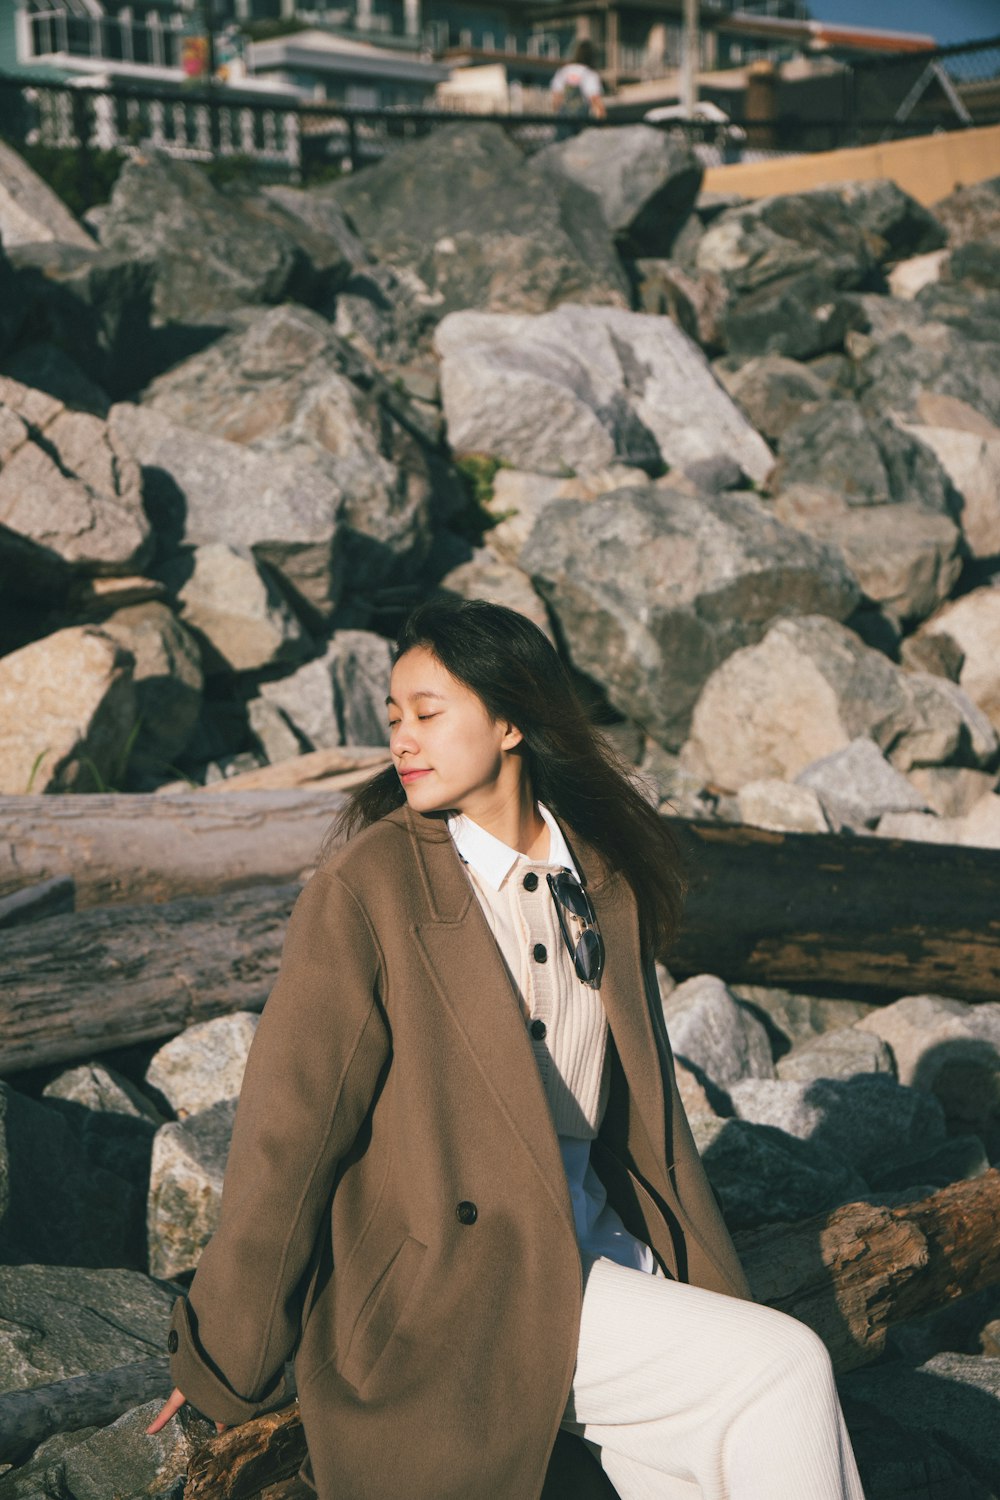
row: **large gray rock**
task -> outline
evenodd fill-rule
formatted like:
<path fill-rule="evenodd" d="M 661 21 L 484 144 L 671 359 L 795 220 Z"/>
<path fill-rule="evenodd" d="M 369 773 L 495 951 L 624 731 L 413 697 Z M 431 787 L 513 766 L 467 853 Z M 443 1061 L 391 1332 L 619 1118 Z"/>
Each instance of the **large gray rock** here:
<path fill-rule="evenodd" d="M 343 744 L 335 686 L 328 661 L 324 658 L 317 658 L 306 663 L 289 676 L 261 684 L 261 697 L 272 709 L 281 714 L 289 728 L 307 749 L 332 748 Z"/>
<path fill-rule="evenodd" d="M 956 600 L 945 604 L 922 628 L 922 634 L 928 636 L 945 635 L 957 644 L 963 655 L 958 681 L 962 688 L 1000 730 L 1000 585 L 976 589 Z"/>
<path fill-rule="evenodd" d="M 371 632 L 345 629 L 334 634 L 325 657 L 333 682 L 343 743 L 350 745 L 378 745 L 389 743 L 385 700 L 388 693 L 392 659 L 392 646 L 387 640 Z"/>
<path fill-rule="evenodd" d="M 177 603 L 183 620 L 203 643 L 204 670 L 210 675 L 228 672 L 255 672 L 302 659 L 308 645 L 301 624 L 281 593 L 247 551 L 216 542 L 196 547 L 171 557 L 159 571 Z"/>
<path fill-rule="evenodd" d="M 264 454 L 176 423 L 154 409 L 122 403 L 112 408 L 108 428 L 144 469 L 144 494 L 164 551 L 215 543 L 251 551 L 256 561 L 274 569 L 309 610 L 328 619 L 340 598 L 343 569 L 343 489 L 306 457 Z"/>
<path fill-rule="evenodd" d="M 91 1062 L 66 1070 L 46 1085 L 42 1091 L 42 1098 L 66 1101 L 94 1113 L 121 1115 L 159 1125 L 163 1121 L 153 1102 L 122 1074 L 100 1062 Z"/>
<path fill-rule="evenodd" d="M 678 748 L 687 730 L 693 706 L 709 674 L 736 648 L 761 636 L 774 617 L 820 607 L 841 618 L 850 613 L 858 598 L 857 586 L 837 552 L 779 524 L 756 498 L 747 494 L 696 495 L 666 486 L 623 489 L 591 503 L 557 501 L 544 508 L 523 550 L 521 564 L 556 615 L 573 664 L 603 685 L 613 705 L 669 748 Z"/>
<path fill-rule="evenodd" d="M 622 253 L 632 257 L 669 255 L 674 238 L 693 207 L 702 179 L 704 169 L 687 142 L 651 126 L 641 124 L 602 129 L 588 128 L 535 154 L 532 164 L 577 183 L 597 198 L 604 219 Z"/>
<path fill-rule="evenodd" d="M 777 354 L 770 354 L 741 361 L 734 369 L 724 360 L 717 361 L 713 369 L 724 386 L 755 428 L 771 443 L 780 443 L 784 433 L 805 413 L 827 401 L 831 393 L 829 384 L 806 364 Z"/>
<path fill-rule="evenodd" d="M 163 1405 L 159 1398 L 129 1411 L 109 1426 L 90 1433 L 77 1442 L 63 1440 L 28 1463 L 0 1478 L 0 1500 L 49 1500 L 56 1495 L 81 1500 L 109 1500 L 110 1496 L 139 1500 L 157 1500 L 177 1494 L 186 1477 L 193 1455 L 215 1431 L 214 1425 L 187 1405 L 158 1433 L 150 1437 L 145 1430 Z"/>
<path fill-rule="evenodd" d="M 926 811 L 926 804 L 911 782 L 891 766 L 871 739 L 859 736 L 843 748 L 806 766 L 796 777 L 796 783 L 816 792 L 834 828 L 846 826 L 856 831 L 875 825 L 883 814 L 890 812 Z"/>
<path fill-rule="evenodd" d="M 690 1123 L 708 1178 L 719 1197 L 728 1227 L 732 1230 L 749 1229 L 766 1223 L 793 1222 L 822 1212 L 844 1202 L 863 1197 L 868 1191 L 868 1183 L 849 1163 L 810 1141 L 798 1140 L 784 1131 L 738 1119 L 724 1119 L 695 1115 Z"/>
<path fill-rule="evenodd" d="M 787 1054 L 791 1047 L 807 1045 L 817 1038 L 852 1025 L 871 1012 L 874 1007 L 867 1002 L 846 998 L 817 997 L 766 986 L 730 985 L 732 993 L 765 1023 L 772 1038 L 772 1047 L 777 1057 Z"/>
<path fill-rule="evenodd" d="M 857 507 L 846 494 L 811 484 L 792 483 L 771 501 L 772 512 L 784 523 L 839 548 L 866 595 L 900 631 L 924 619 L 948 597 L 961 572 L 964 549 L 960 530 L 948 516 L 925 507 L 921 500 Z"/>
<path fill-rule="evenodd" d="M 897 332 L 877 343 L 859 360 L 856 376 L 857 393 L 866 411 L 889 413 L 904 420 L 920 422 L 928 400 L 934 396 L 954 398 L 1000 427 L 1000 364 L 995 343 L 933 318 L 908 330 Z"/>
<path fill-rule="evenodd" d="M 849 1078 L 821 1078 L 808 1081 L 747 1079 L 731 1084 L 729 1094 L 736 1117 L 761 1125 L 769 1125 L 819 1147 L 854 1168 L 876 1187 L 883 1173 L 902 1161 L 939 1144 L 945 1139 L 945 1119 L 937 1100 L 916 1089 L 903 1087 L 886 1073 L 872 1073 Z"/>
<path fill-rule="evenodd" d="M 492 481 L 492 493 L 484 502 L 484 506 L 494 519 L 488 542 L 490 549 L 503 560 L 516 565 L 540 514 L 552 501 L 561 499 L 589 501 L 626 487 L 645 484 L 648 476 L 643 470 L 621 464 L 614 465 L 565 478 L 504 467 L 498 467 Z"/>
<path fill-rule="evenodd" d="M 950 246 L 957 247 L 972 241 L 979 242 L 995 239 L 1000 233 L 1000 176 L 972 184 L 959 186 L 933 206 L 934 215 L 945 226 Z"/>
<path fill-rule="evenodd" d="M 74 574 L 125 574 L 138 571 L 150 552 L 150 528 L 143 511 L 139 468 L 98 413 L 74 408 L 59 397 L 2 374 L 0 390 L 0 576 L 9 573 L 23 590 L 26 571 L 41 591 L 67 581 Z"/>
<path fill-rule="evenodd" d="M 54 1265 L 70 1263 L 79 1266 L 137 1266 L 140 1248 L 136 1241 L 136 1197 L 131 1186 L 117 1175 L 89 1163 L 77 1131 L 57 1108 L 35 1102 L 0 1082 L 0 1262 L 10 1264 L 36 1263 Z"/>
<path fill-rule="evenodd" d="M 720 321 L 723 338 L 730 352 L 750 354 L 782 354 L 801 359 L 838 347 L 848 324 L 848 307 L 839 294 L 863 286 L 875 267 L 869 237 L 839 193 L 831 189 L 765 198 L 724 211 L 707 228 L 695 251 L 698 271 L 720 277 L 729 297 Z"/>
<path fill-rule="evenodd" d="M 571 305 L 539 317 L 466 312 L 451 314 L 435 331 L 435 346 L 442 359 L 440 388 L 452 450 L 488 453 L 519 468 L 554 473 L 599 469 L 615 461 L 684 468 L 707 458 L 732 458 L 751 479 L 763 481 L 773 464 L 771 452 L 717 383 L 702 353 L 671 320 L 609 308 L 585 308 Z"/>
<path fill-rule="evenodd" d="M 222 1187 L 237 1101 L 227 1099 L 180 1122 L 164 1125 L 157 1133 L 154 1143 L 147 1209 L 149 1273 L 167 1279 L 195 1269 L 203 1249 L 218 1225 Z"/>
<path fill-rule="evenodd" d="M 723 1090 L 736 1081 L 746 1078 L 773 1078 L 774 1070 L 767 1032 L 759 1020 L 739 1005 L 722 980 L 713 975 L 699 975 L 675 986 L 662 1005 L 673 1052 L 702 1082 Z"/>
<path fill-rule="evenodd" d="M 828 832 L 831 826 L 820 800 L 815 791 L 805 786 L 793 785 L 776 778 L 766 778 L 747 783 L 739 789 L 738 800 L 740 820 L 750 826 L 778 831 Z"/>
<path fill-rule="evenodd" d="M 88 1373 L 95 1373 L 151 1357 L 164 1349 L 174 1294 L 139 1272 L 119 1269 L 84 1269 L 74 1266 L 0 1265 L 0 1391 L 26 1389 Z"/>
<path fill-rule="evenodd" d="M 437 452 L 421 431 L 420 421 L 406 397 L 386 384 L 362 356 L 334 332 L 325 318 L 296 305 L 250 313 L 233 332 L 155 380 L 144 394 L 143 403 L 180 425 L 257 450 L 241 460 L 259 465 L 283 454 L 296 463 L 301 485 L 319 501 L 318 483 L 326 486 L 328 512 L 332 509 L 345 528 L 345 571 L 352 591 L 363 591 L 390 578 L 400 581 L 414 576 L 426 556 L 433 514 L 445 508 L 452 483 Z"/>
<path fill-rule="evenodd" d="M 955 684 L 931 674 L 904 672 L 833 620 L 817 616 L 777 621 L 759 644 L 733 652 L 709 677 L 695 707 L 682 759 L 686 768 L 721 787 L 737 789 L 746 782 L 772 775 L 791 780 L 810 763 L 844 748 L 859 735 L 872 739 L 899 771 L 935 764 L 993 765 L 998 749 L 996 734 L 986 717 Z"/>
<path fill-rule="evenodd" d="M 412 272 L 424 286 L 424 297 L 440 316 L 459 308 L 479 307 L 499 311 L 542 312 L 564 301 L 629 305 L 628 285 L 610 235 L 590 193 L 573 182 L 559 179 L 528 161 L 497 124 L 464 123 L 435 130 L 431 136 L 399 147 L 376 166 L 338 182 L 330 191 L 348 214 L 364 244 L 377 261 Z M 455 181 L 465 182 L 469 191 L 454 192 Z"/>
<path fill-rule="evenodd" d="M 1000 429 L 966 403 L 952 397 L 928 395 L 918 402 L 921 421 L 904 424 L 906 432 L 931 452 L 947 477 L 958 500 L 958 517 L 969 552 L 976 558 L 994 558 L 1000 551 Z"/>
<path fill-rule="evenodd" d="M 947 232 L 941 220 L 906 192 L 892 178 L 857 180 L 837 185 L 837 191 L 857 223 L 884 243 L 879 255 L 880 260 L 896 260 L 937 250 L 946 244 Z"/>
<path fill-rule="evenodd" d="M 193 733 L 201 707 L 203 680 L 200 650 L 197 641 L 164 603 L 152 602 L 120 608 L 101 622 L 101 629 L 134 655 L 133 680 L 139 729 L 129 757 L 129 776 L 134 781 L 169 779 L 173 762 L 185 749 Z"/>
<path fill-rule="evenodd" d="M 190 1026 L 157 1050 L 147 1067 L 145 1081 L 148 1087 L 164 1097 L 180 1120 L 199 1113 L 223 1101 L 236 1099 L 239 1095 L 247 1057 L 260 1017 L 248 1011 L 234 1013 Z"/>
<path fill-rule="evenodd" d="M 907 996 L 875 1011 L 858 1023 L 858 1029 L 877 1037 L 892 1048 L 900 1082 L 935 1094 L 949 1119 L 979 1128 L 1000 1114 L 1000 1003 L 975 1005 L 934 995 Z"/>
<path fill-rule="evenodd" d="M 88 249 L 94 249 L 94 238 L 82 227 L 57 195 L 11 146 L 0 141 L 0 239 L 7 248 L 21 244 L 55 241 Z"/>
<path fill-rule="evenodd" d="M 439 589 L 466 599 L 479 599 L 502 605 L 524 615 L 551 637 L 551 626 L 545 605 L 533 587 L 530 578 L 522 569 L 498 556 L 490 547 L 478 548 L 470 560 L 451 569 L 439 582 Z"/>
<path fill-rule="evenodd" d="M 296 233 L 246 203 L 216 190 L 199 166 L 163 155 L 128 159 L 117 177 L 110 201 L 99 217 L 99 236 L 104 247 L 139 260 L 154 261 L 156 272 L 154 310 L 160 322 L 218 323 L 227 311 L 246 303 L 272 303 L 302 295 L 311 281 L 311 268 Z"/>
<path fill-rule="evenodd" d="M 776 1072 L 779 1079 L 806 1082 L 827 1078 L 851 1078 L 858 1075 L 880 1073 L 895 1076 L 893 1053 L 881 1039 L 855 1026 L 848 1026 L 827 1033 L 787 1053 L 777 1060 Z"/>
<path fill-rule="evenodd" d="M 0 791 L 7 793 L 58 791 L 99 792 L 118 785 L 125 772 L 124 753 L 136 722 L 137 711 L 132 679 L 133 657 L 117 641 L 97 628 L 73 626 L 57 632 L 0 658 Z"/>

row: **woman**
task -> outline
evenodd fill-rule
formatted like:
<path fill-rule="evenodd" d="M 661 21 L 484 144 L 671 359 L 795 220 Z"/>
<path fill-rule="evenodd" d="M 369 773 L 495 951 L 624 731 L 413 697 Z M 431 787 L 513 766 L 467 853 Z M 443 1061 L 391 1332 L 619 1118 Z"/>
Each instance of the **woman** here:
<path fill-rule="evenodd" d="M 150 1430 L 158 1430 L 187 1398 L 221 1424 L 243 1421 L 273 1399 L 292 1351 L 310 1459 L 302 1472 L 327 1500 L 537 1500 L 560 1425 L 586 1438 L 624 1500 L 683 1496 L 690 1500 L 856 1500 L 861 1494 L 824 1347 L 802 1324 L 752 1302 L 678 1100 L 652 969 L 677 921 L 681 882 L 669 834 L 589 725 L 554 650 L 539 629 L 511 611 L 477 601 L 423 605 L 403 628 L 388 701 L 392 768 L 365 785 L 340 819 L 348 843 L 325 859 L 295 904 L 280 972 L 249 1053 L 217 1228 L 186 1297 L 176 1304 L 169 1341 L 176 1389 Z"/>

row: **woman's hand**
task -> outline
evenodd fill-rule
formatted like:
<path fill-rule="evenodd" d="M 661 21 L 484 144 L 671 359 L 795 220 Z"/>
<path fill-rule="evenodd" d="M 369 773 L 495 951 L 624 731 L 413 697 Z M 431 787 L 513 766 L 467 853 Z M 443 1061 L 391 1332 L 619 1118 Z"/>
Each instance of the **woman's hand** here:
<path fill-rule="evenodd" d="M 185 1403 L 186 1398 L 179 1388 L 175 1388 L 155 1418 L 146 1429 L 147 1435 L 152 1435 L 160 1431 L 169 1420 L 173 1418 Z M 226 1424 L 216 1422 L 215 1425 L 218 1433 L 227 1430 Z"/>

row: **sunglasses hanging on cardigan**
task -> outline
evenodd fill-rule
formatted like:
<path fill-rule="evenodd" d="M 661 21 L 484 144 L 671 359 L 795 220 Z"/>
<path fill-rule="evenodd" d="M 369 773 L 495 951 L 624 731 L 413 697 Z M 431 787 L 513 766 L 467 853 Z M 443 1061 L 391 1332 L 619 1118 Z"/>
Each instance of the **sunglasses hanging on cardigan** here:
<path fill-rule="evenodd" d="M 573 961 L 578 978 L 591 988 L 600 989 L 605 961 L 605 948 L 597 923 L 596 914 L 586 890 L 579 880 L 567 869 L 554 874 L 549 873 L 546 877 L 549 888 L 555 900 L 562 935 Z M 570 932 L 565 915 L 567 909 L 582 923 L 582 930 L 576 940 Z"/>

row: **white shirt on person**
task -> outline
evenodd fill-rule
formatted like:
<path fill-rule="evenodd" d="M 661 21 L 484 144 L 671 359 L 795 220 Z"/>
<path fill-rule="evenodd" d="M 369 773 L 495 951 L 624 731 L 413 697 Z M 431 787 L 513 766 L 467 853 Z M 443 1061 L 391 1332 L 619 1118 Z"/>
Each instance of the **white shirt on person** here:
<path fill-rule="evenodd" d="M 597 71 L 582 64 L 572 62 L 562 66 L 553 77 L 550 86 L 551 93 L 564 94 L 569 88 L 576 87 L 588 102 L 602 95 L 603 89 L 601 78 Z"/>
<path fill-rule="evenodd" d="M 608 1026 L 599 991 L 581 982 L 561 933 L 555 902 L 544 877 L 563 868 L 580 877 L 561 829 L 550 811 L 539 802 L 538 810 L 549 830 L 548 859 L 529 859 L 462 814 L 449 817 L 448 827 L 501 954 L 521 1010 L 555 1126 L 567 1180 L 581 1254 L 652 1272 L 656 1267 L 651 1250 L 630 1234 L 606 1199 L 605 1190 L 590 1161 L 590 1144 L 598 1133 L 606 1105 L 609 1075 L 607 1052 Z"/>

